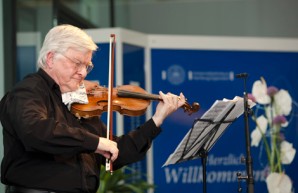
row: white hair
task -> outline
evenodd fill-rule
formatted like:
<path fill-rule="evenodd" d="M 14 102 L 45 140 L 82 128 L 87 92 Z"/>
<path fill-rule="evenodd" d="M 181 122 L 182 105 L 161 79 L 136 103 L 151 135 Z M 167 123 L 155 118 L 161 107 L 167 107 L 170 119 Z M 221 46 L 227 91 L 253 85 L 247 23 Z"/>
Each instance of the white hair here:
<path fill-rule="evenodd" d="M 49 52 L 65 53 L 69 48 L 75 49 L 83 52 L 92 51 L 92 52 L 96 51 L 98 47 L 97 46 L 93 41 L 92 39 L 86 32 L 79 28 L 71 25 L 65 24 L 64 24 L 52 28 L 47 34 L 45 38 L 41 49 L 39 55 L 38 62 L 38 66 L 42 68 L 44 68 L 46 63 L 46 57 Z"/>

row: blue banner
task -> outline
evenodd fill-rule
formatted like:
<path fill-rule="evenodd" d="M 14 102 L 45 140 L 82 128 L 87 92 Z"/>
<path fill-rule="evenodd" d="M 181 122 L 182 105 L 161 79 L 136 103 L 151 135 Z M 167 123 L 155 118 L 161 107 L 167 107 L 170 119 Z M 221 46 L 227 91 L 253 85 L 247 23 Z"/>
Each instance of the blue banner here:
<path fill-rule="evenodd" d="M 152 49 L 151 53 L 152 69 L 152 93 L 160 91 L 178 94 L 182 91 L 187 98 L 189 103 L 196 102 L 200 102 L 201 108 L 199 112 L 189 116 L 181 110 L 173 114 L 164 122 L 162 134 L 155 140 L 153 152 L 154 152 L 154 182 L 157 186 L 154 192 L 190 192 L 188 193 L 202 192 L 203 188 L 203 175 L 201 159 L 194 160 L 164 167 L 161 167 L 191 127 L 195 119 L 200 118 L 211 106 L 215 100 L 222 100 L 223 98 L 232 99 L 236 96 L 243 96 L 244 90 L 244 81 L 241 79 L 234 79 L 236 74 L 245 72 L 249 74 L 246 91 L 251 92 L 253 82 L 263 76 L 267 81 L 271 85 L 288 90 L 294 100 L 298 98 L 298 83 L 296 74 L 298 69 L 298 53 L 288 52 L 246 51 L 198 50 L 157 49 Z M 246 167 L 244 163 L 241 163 L 241 157 L 246 156 L 244 119 L 242 115 L 232 124 L 227 129 L 210 151 L 207 160 L 207 192 L 212 193 L 223 192 L 236 192 L 238 188 L 238 183 L 236 173 L 239 172 L 246 176 Z M 266 160 L 260 158 L 259 148 L 251 147 L 253 160 L 254 180 L 255 182 L 254 187 L 257 192 L 266 192 L 265 171 Z M 287 140 L 292 143 L 297 150 L 298 143 L 297 123 L 297 106 L 296 113 L 293 109 L 294 116 L 287 129 Z M 288 166 L 286 166 L 286 172 L 293 181 L 293 185 L 297 187 L 298 180 L 296 172 L 298 170 L 297 155 L 293 162 Z M 250 133 L 256 125 L 250 120 Z M 246 188 L 246 181 L 241 182 L 244 192 Z"/>
<path fill-rule="evenodd" d="M 123 43 L 123 85 L 135 85 L 140 87 L 144 89 L 145 87 L 145 72 L 144 68 L 145 56 L 145 52 L 143 47 Z M 145 122 L 145 115 L 140 116 L 124 116 L 124 133 L 128 133 L 130 131 L 135 129 L 143 123 Z M 129 167 L 133 169 L 133 171 L 137 171 L 138 175 L 134 175 L 132 180 L 137 180 L 141 179 L 146 180 L 147 166 L 146 159 L 142 159 L 144 160 L 131 164 Z"/>

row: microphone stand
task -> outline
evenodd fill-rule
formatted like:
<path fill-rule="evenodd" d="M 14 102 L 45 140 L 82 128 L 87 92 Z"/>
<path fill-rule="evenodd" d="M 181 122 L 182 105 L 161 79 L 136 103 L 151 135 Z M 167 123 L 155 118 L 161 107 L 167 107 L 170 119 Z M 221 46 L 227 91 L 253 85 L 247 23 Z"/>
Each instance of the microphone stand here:
<path fill-rule="evenodd" d="M 244 81 L 244 117 L 245 129 L 246 149 L 246 158 L 242 157 L 241 160 L 242 164 L 244 161 L 246 164 L 246 169 L 247 175 L 245 176 L 241 176 L 243 175 L 239 172 L 237 172 L 237 177 L 239 185 L 238 190 L 239 193 L 240 191 L 241 193 L 242 189 L 240 186 L 240 181 L 242 180 L 246 180 L 247 184 L 247 193 L 254 193 L 254 188 L 253 169 L 252 170 L 253 161 L 251 155 L 250 147 L 249 128 L 249 114 L 251 114 L 251 110 L 249 107 L 248 102 L 248 98 L 246 88 L 246 80 L 248 76 L 248 74 L 246 73 L 236 74 L 236 78 L 242 78 Z"/>

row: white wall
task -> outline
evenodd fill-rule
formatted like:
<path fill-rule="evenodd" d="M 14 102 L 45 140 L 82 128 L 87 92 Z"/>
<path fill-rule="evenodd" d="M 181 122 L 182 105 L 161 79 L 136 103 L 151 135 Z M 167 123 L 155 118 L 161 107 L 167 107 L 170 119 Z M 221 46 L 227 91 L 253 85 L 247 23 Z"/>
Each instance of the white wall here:
<path fill-rule="evenodd" d="M 298 0 L 144 0 L 140 1 L 132 0 L 119 0 L 115 2 L 115 19 L 116 27 L 120 27 L 149 34 L 201 35 L 228 36 L 243 36 L 266 37 L 298 37 L 298 27 L 297 23 L 298 13 Z M 109 27 L 109 6 L 107 1 L 87 0 L 89 1 L 81 1 L 80 9 L 82 14 L 100 27 Z"/>
<path fill-rule="evenodd" d="M 119 27 L 148 34 L 196 35 L 229 36 L 277 37 L 298 37 L 298 27 L 297 23 L 298 13 L 298 0 L 137 0 L 117 0 L 115 3 L 115 27 Z M 105 28 L 110 27 L 110 9 L 108 1 L 90 0 L 83 0 L 79 1 L 67 1 L 69 6 L 73 10 L 101 28 Z M 44 10 L 48 5 L 46 15 L 43 10 L 35 12 L 30 9 L 22 11 L 27 17 L 19 18 L 18 24 L 21 30 L 31 24 L 34 30 L 35 23 L 28 18 L 32 17 L 42 21 L 37 23 L 37 29 L 49 29 L 49 24 L 48 19 L 51 15 L 51 6 L 47 3 L 43 9 L 41 2 L 37 7 Z"/>
<path fill-rule="evenodd" d="M 269 37 L 298 37 L 298 27 L 297 23 L 298 13 L 298 1 L 292 0 L 204 0 L 186 0 L 156 1 L 140 1 L 130 4 L 129 9 L 129 29 L 143 32 L 151 34 L 172 34 L 205 35 L 228 36 L 246 36 Z"/>

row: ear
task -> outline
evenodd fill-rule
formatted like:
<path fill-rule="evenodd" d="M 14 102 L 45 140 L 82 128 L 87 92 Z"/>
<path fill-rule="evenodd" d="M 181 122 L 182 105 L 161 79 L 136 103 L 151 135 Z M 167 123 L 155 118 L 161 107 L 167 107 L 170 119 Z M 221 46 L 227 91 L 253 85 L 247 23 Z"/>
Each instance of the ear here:
<path fill-rule="evenodd" d="M 47 53 L 46 58 L 46 63 L 49 69 L 50 67 L 50 70 L 53 66 L 54 62 L 54 56 L 55 54 L 54 53 L 50 51 L 50 52 Z"/>

